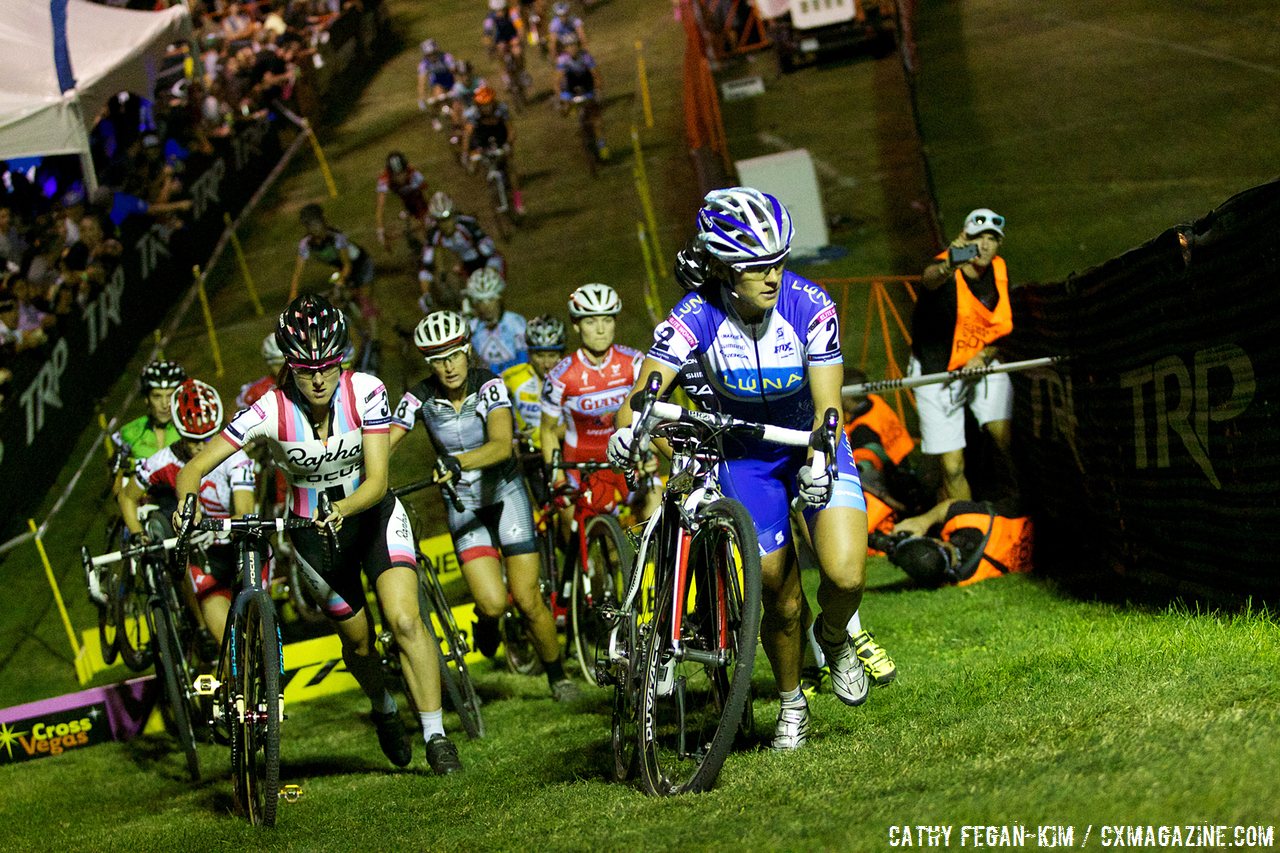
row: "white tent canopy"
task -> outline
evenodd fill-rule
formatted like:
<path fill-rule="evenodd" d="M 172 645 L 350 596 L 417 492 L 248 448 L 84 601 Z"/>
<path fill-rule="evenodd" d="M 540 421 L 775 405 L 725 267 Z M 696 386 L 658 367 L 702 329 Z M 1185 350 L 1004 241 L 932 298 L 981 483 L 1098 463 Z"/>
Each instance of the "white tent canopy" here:
<path fill-rule="evenodd" d="M 81 0 L 66 0 L 66 43 L 75 86 L 63 93 L 56 66 L 54 27 L 50 0 L 0 0 L 0 159 L 57 154 L 79 154 L 88 168 L 89 142 L 87 132 L 110 97 L 125 90 L 151 98 L 167 45 L 188 39 L 192 28 L 187 10 L 180 5 L 161 12 L 141 12 L 110 7 Z M 86 182 L 95 182 L 87 167 Z"/>

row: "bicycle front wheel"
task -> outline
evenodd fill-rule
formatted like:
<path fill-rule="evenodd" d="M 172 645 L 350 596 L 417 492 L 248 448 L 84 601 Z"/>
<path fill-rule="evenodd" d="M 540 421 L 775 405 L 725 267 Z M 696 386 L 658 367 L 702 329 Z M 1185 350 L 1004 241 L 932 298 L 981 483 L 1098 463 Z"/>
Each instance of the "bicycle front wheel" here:
<path fill-rule="evenodd" d="M 120 618 L 118 614 L 121 607 L 121 597 L 123 593 L 121 565 L 117 563 L 101 572 L 99 583 L 106 602 L 98 605 L 98 622 L 100 646 L 104 664 L 111 665 L 116 661 L 120 649 L 119 628 Z"/>
<path fill-rule="evenodd" d="M 584 678 L 591 684 L 596 684 L 597 648 L 612 624 L 601 617 L 601 607 L 616 607 L 629 582 L 631 566 L 634 559 L 632 547 L 616 518 L 611 515 L 593 515 L 584 522 L 583 535 L 585 542 L 585 564 L 575 565 L 571 591 L 571 621 L 575 652 Z"/>
<path fill-rule="evenodd" d="M 698 528 L 690 544 L 688 572 L 670 571 L 661 586 L 646 650 L 640 702 L 640 779 L 645 792 L 659 796 L 706 791 L 713 785 L 739 729 L 749 693 L 760 622 L 760 562 L 754 525 L 742 504 L 730 499 L 719 499 L 698 514 Z"/>
<path fill-rule="evenodd" d="M 186 675 L 187 671 L 185 661 L 179 657 L 183 654 L 174 615 L 161 597 L 150 603 L 150 614 L 156 653 L 156 673 L 162 685 L 172 727 L 186 758 L 187 768 L 192 781 L 197 781 L 201 778 L 195 743 L 195 733 L 191 714 L 192 706 L 189 698 L 192 687 Z"/>
<path fill-rule="evenodd" d="M 136 562 L 120 563 L 118 567 L 118 601 L 114 613 L 116 621 L 116 640 L 120 657 L 131 670 L 140 672 L 148 668 L 152 661 L 152 651 L 148 643 L 147 609 L 150 596 L 139 579 L 149 570 L 142 559 Z"/>
<path fill-rule="evenodd" d="M 439 653 L 440 673 L 442 687 L 469 738 L 476 739 L 484 736 L 484 725 L 481 713 L 481 703 L 465 659 L 469 648 L 454 619 L 446 597 L 432 567 L 426 566 L 420 573 L 420 604 L 423 620 Z"/>
<path fill-rule="evenodd" d="M 248 599 L 233 628 L 237 634 L 232 641 L 235 657 L 233 668 L 234 709 L 239 718 L 230 720 L 232 735 L 232 763 L 236 802 L 241 812 L 253 825 L 274 826 L 276 821 L 280 782 L 279 770 L 282 709 L 280 682 L 282 667 L 280 640 L 274 608 L 267 593 L 255 593 Z"/>

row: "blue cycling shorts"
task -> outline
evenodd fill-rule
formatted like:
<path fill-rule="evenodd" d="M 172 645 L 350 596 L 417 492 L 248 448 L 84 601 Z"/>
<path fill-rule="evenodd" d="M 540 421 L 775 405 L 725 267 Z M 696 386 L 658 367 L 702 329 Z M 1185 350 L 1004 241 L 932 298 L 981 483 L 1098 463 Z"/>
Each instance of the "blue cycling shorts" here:
<path fill-rule="evenodd" d="M 798 494 L 797 475 L 804 465 L 807 452 L 797 448 L 795 452 L 766 459 L 756 458 L 732 459 L 722 462 L 718 472 L 720 484 L 725 495 L 742 502 L 756 525 L 761 556 L 766 555 L 789 545 L 792 537 L 789 516 L 790 503 Z M 809 508 L 804 511 L 805 522 L 812 525 L 817 513 L 828 507 L 848 507 L 866 511 L 866 502 L 846 434 L 841 431 L 837 452 L 837 477 L 831 498 L 824 507 Z"/>

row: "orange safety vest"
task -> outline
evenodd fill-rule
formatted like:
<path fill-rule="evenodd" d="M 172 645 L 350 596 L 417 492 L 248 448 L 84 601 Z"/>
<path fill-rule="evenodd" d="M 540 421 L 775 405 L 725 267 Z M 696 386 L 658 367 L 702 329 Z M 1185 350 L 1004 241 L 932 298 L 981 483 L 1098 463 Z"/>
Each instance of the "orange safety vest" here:
<path fill-rule="evenodd" d="M 948 542 L 955 531 L 965 528 L 973 528 L 984 534 L 991 524 L 991 534 L 985 546 L 983 556 L 972 576 L 957 583 L 959 587 L 1011 573 L 1026 573 L 1031 571 L 1032 529 L 1031 519 L 1024 517 L 1014 518 L 996 515 L 992 524 L 992 516 L 982 513 L 961 513 L 947 520 L 942 528 L 942 538 Z"/>
<path fill-rule="evenodd" d="M 891 533 L 894 526 L 894 510 L 877 496 L 869 491 L 864 491 L 868 523 L 868 531 L 880 531 L 886 533 Z"/>
<path fill-rule="evenodd" d="M 901 464 L 914 448 L 915 444 L 903 423 L 891 406 L 882 398 L 875 394 L 868 394 L 867 399 L 871 406 L 867 412 L 855 418 L 844 426 L 846 434 L 852 438 L 853 431 L 860 425 L 865 425 L 879 436 L 881 445 L 888 456 L 895 464 Z M 853 450 L 854 462 L 869 461 L 878 469 L 882 468 L 881 460 L 874 454 L 856 446 Z"/>
<path fill-rule="evenodd" d="M 1003 259 L 997 255 L 991 262 L 998 295 L 998 300 L 994 310 L 989 310 L 973 295 L 962 272 L 958 268 L 954 273 L 956 292 L 957 314 L 950 360 L 946 370 L 951 371 L 963 367 L 967 361 L 991 343 L 1008 334 L 1013 330 L 1012 312 L 1008 292 L 1007 268 Z"/>

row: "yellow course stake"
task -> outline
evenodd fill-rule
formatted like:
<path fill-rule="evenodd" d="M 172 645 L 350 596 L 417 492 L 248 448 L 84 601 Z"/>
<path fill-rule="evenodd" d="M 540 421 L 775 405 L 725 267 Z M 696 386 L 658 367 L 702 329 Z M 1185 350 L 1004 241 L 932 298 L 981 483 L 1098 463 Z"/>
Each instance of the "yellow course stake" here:
<path fill-rule="evenodd" d="M 224 222 L 229 234 L 230 240 L 248 292 L 255 309 L 257 316 L 264 316 L 264 310 L 259 298 L 251 271 L 229 213 L 224 212 Z"/>
<path fill-rule="evenodd" d="M 220 378 L 225 374 L 222 361 L 213 318 L 205 287 L 205 279 L 200 267 L 196 264 L 193 268 L 198 294 L 207 328 L 207 332 L 216 369 L 215 375 Z"/>
<path fill-rule="evenodd" d="M 635 45 L 637 60 L 638 76 L 641 99 L 646 129 L 652 129 L 654 125 L 653 113 L 648 82 L 646 65 L 643 50 L 643 41 L 636 40 Z"/>
<path fill-rule="evenodd" d="M 653 258 L 645 227 L 642 222 L 636 221 L 637 235 L 640 245 L 647 276 L 648 285 L 645 290 L 645 303 L 651 320 L 656 326 L 661 320 L 658 302 L 658 292 L 656 276 L 653 263 Z"/>
<path fill-rule="evenodd" d="M 104 447 L 108 460 L 112 459 L 115 449 L 110 434 L 108 421 L 104 413 L 99 412 L 98 419 L 100 426 L 104 433 Z"/>
<path fill-rule="evenodd" d="M 87 662 L 84 657 L 83 651 L 77 639 L 52 569 L 51 564 L 36 525 L 33 519 L 28 519 L 28 524 L 44 567 L 47 579 L 50 585 L 55 602 L 72 648 L 79 683 L 84 684 L 88 679 Z"/>
<path fill-rule="evenodd" d="M 638 129 L 634 125 L 630 128 L 634 154 L 633 175 L 648 229 L 648 234 L 658 275 L 662 278 L 666 278 L 666 265 L 659 242 L 657 222 L 652 203 L 646 171 L 644 166 L 643 155 Z"/>
<path fill-rule="evenodd" d="M 323 151 L 309 122 L 304 120 L 304 128 L 321 170 L 322 175 L 326 184 L 330 197 L 337 198 L 339 194 L 332 174 Z"/>

